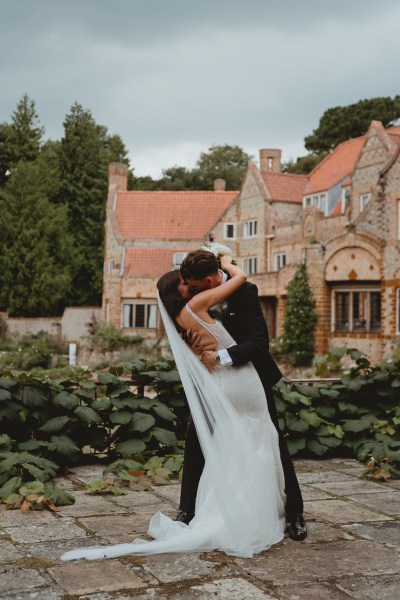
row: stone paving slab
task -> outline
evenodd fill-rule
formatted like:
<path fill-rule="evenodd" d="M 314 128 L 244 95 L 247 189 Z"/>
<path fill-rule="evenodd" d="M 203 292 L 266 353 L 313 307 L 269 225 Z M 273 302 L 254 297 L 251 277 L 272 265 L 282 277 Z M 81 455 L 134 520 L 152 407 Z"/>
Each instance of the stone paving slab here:
<path fill-rule="evenodd" d="M 205 554 L 191 553 L 185 554 L 164 554 L 146 557 L 145 569 L 155 577 L 157 581 L 164 583 L 179 582 L 186 579 L 195 579 L 206 576 L 226 575 L 231 573 L 230 561 L 226 564 L 218 562 L 218 555 L 215 553 Z M 215 560 L 208 560 L 215 557 Z"/>
<path fill-rule="evenodd" d="M 175 504 L 179 504 L 180 498 L 180 494 L 181 486 L 174 484 L 175 485 L 161 486 L 154 489 L 154 493 L 161 498 L 163 498 L 171 501 Z"/>
<path fill-rule="evenodd" d="M 370 494 L 382 492 L 383 487 L 381 484 L 358 479 L 349 480 L 337 482 L 320 482 L 313 484 L 316 488 L 337 496 L 348 496 L 358 494 Z M 386 494 L 387 490 L 385 490 Z"/>
<path fill-rule="evenodd" d="M 49 569 L 48 572 L 55 581 L 67 594 L 74 595 L 80 595 L 103 591 L 108 592 L 122 590 L 134 590 L 145 588 L 146 584 L 127 566 L 115 560 L 110 560 L 106 561 L 99 561 L 76 563 L 77 562 L 66 563 L 62 566 Z"/>
<path fill-rule="evenodd" d="M 265 591 L 261 589 L 254 584 L 242 578 L 237 578 L 215 579 L 208 582 L 191 586 L 187 588 L 178 587 L 177 591 L 168 590 L 168 594 L 160 593 L 159 589 L 152 588 L 143 593 L 135 594 L 135 600 L 243 600 L 278 600 L 278 597 L 271 591 Z M 123 594 L 114 595 L 106 594 L 96 594 L 85 596 L 85 600 L 131 600 L 133 597 Z"/>
<path fill-rule="evenodd" d="M 32 568 L 23 569 L 13 565 L 3 566 L 0 567 L 0 598 L 2 599 L 12 595 L 19 594 L 30 591 L 37 588 L 45 588 L 49 589 L 49 586 L 52 582 L 49 576 L 45 573 L 40 573 L 36 570 Z"/>
<path fill-rule="evenodd" d="M 14 544 L 7 540 L 3 539 L 4 540 L 0 540 L 0 563 L 8 563 L 15 560 L 23 557 L 25 555 L 18 550 Z"/>
<path fill-rule="evenodd" d="M 41 524 L 56 525 L 58 517 L 56 513 L 45 510 L 39 511 L 31 511 L 23 513 L 19 510 L 12 510 L 8 509 L 1 512 L 0 515 L 0 527 L 4 528 L 8 527 L 29 526 L 35 526 Z M 63 507 L 63 510 L 67 507 Z"/>
<path fill-rule="evenodd" d="M 386 491 L 375 494 L 356 495 L 358 496 L 349 495 L 348 498 L 358 503 L 389 515 L 398 516 L 400 515 L 400 491 L 388 490 L 384 490 Z"/>
<path fill-rule="evenodd" d="M 84 538 L 74 538 L 67 540 L 56 540 L 48 542 L 44 542 L 28 544 L 19 544 L 18 547 L 28 558 L 35 557 L 58 563 L 61 555 L 69 550 L 73 550 L 78 548 L 95 546 L 100 545 L 107 545 L 108 541 L 90 537 L 86 537 Z"/>
<path fill-rule="evenodd" d="M 349 593 L 351 597 L 358 600 L 395 600 L 399 598 L 400 582 L 400 575 L 389 575 L 391 576 L 371 577 L 355 577 L 342 579 L 338 584 L 339 589 Z"/>
<path fill-rule="evenodd" d="M 69 469 L 68 478 L 73 481 L 78 481 L 86 484 L 90 483 L 94 481 L 103 479 L 103 472 L 106 466 L 100 465 L 83 465 L 85 466 L 80 466 Z"/>
<path fill-rule="evenodd" d="M 312 485 L 304 484 L 300 486 L 302 495 L 304 502 L 315 500 L 319 500 L 330 499 L 333 497 L 325 492 L 320 490 Z"/>
<path fill-rule="evenodd" d="M 281 600 L 349 600 L 354 597 L 339 588 L 336 584 L 328 583 L 318 583 L 313 584 L 278 587 L 276 590 Z"/>
<path fill-rule="evenodd" d="M 371 511 L 360 504 L 351 503 L 338 499 L 307 502 L 305 506 L 305 513 L 308 517 L 321 519 L 328 522 L 335 523 L 342 523 L 391 520 L 392 517 L 376 512 Z M 381 511 L 383 506 L 379 506 Z M 353 498 L 359 498 L 358 495 Z"/>
<path fill-rule="evenodd" d="M 147 491 L 140 492 L 128 491 L 127 495 L 115 496 L 110 497 L 110 501 L 117 506 L 120 506 L 131 510 L 135 510 L 135 507 L 139 507 L 159 504 L 163 501 L 154 493 Z"/>
<path fill-rule="evenodd" d="M 72 515 L 75 517 L 117 513 L 127 513 L 128 509 L 123 506 L 115 504 L 106 496 L 95 495 L 85 492 L 74 492 L 73 495 L 75 498 L 75 504 L 63 507 L 59 514 L 61 518 Z"/>
<path fill-rule="evenodd" d="M 174 518 L 179 504 L 180 485 L 157 486 L 148 492 L 129 492 L 123 496 L 104 496 L 87 494 L 83 489 L 86 482 L 102 478 L 103 467 L 98 465 L 75 468 L 68 477 L 60 479 L 61 485 L 76 497 L 75 505 L 61 508 L 61 513 L 40 512 L 23 514 L 18 511 L 3 511 L 0 515 L 0 600 L 131 600 L 237 600 L 345 600 L 349 598 L 367 600 L 395 600 L 400 588 L 400 482 L 390 479 L 383 484 L 359 479 L 365 467 L 350 459 L 308 460 L 295 461 L 304 496 L 309 535 L 303 542 L 294 542 L 287 536 L 271 549 L 249 560 L 228 556 L 221 552 L 161 555 L 146 557 L 130 556 L 104 561 L 61 563 L 59 556 L 70 549 L 131 541 L 138 537 L 145 538 L 150 518 L 158 509 Z"/>
<path fill-rule="evenodd" d="M 13 541 L 18 542 L 25 543 L 40 542 L 58 539 L 85 538 L 87 533 L 81 528 L 74 524 L 73 520 L 69 518 L 65 518 L 63 521 L 59 521 L 52 527 L 45 524 L 31 525 L 24 527 L 8 527 L 4 530 L 10 535 Z"/>
<path fill-rule="evenodd" d="M 133 541 L 138 536 L 142 537 L 147 532 L 149 523 L 150 515 L 138 513 L 123 515 L 108 515 L 107 518 L 101 517 L 80 517 L 79 521 L 84 527 L 88 529 L 96 535 L 104 539 L 109 544 L 129 542 Z M 152 510 L 151 515 L 156 511 Z"/>
<path fill-rule="evenodd" d="M 298 480 L 300 484 L 310 484 L 320 482 L 324 483 L 331 482 L 348 481 L 354 479 L 351 475 L 341 472 L 332 470 L 326 471 L 319 470 L 315 472 L 301 472 L 297 473 Z"/>
<path fill-rule="evenodd" d="M 360 574 L 378 575 L 383 574 L 400 573 L 400 554 L 395 550 L 379 546 L 379 552 L 374 543 L 364 540 L 352 540 L 350 541 L 335 541 L 331 543 L 313 544 L 306 544 L 295 542 L 275 546 L 268 551 L 256 556 L 252 560 L 237 559 L 235 567 L 236 574 L 245 573 L 263 581 L 280 585 L 291 585 L 342 577 Z"/>
<path fill-rule="evenodd" d="M 341 526 L 341 528 L 349 533 L 354 534 L 368 540 L 378 542 L 387 546 L 398 549 L 400 552 L 400 522 L 397 521 L 393 522 L 365 523 L 357 523 Z"/>

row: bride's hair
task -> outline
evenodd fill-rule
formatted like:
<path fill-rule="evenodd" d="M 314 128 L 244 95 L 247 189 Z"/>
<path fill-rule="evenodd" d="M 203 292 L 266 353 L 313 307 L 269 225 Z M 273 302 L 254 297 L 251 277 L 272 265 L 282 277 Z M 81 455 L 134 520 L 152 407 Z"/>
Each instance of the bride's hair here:
<path fill-rule="evenodd" d="M 178 289 L 178 285 L 181 277 L 179 270 L 174 270 L 168 272 L 161 276 L 157 283 L 157 288 L 161 299 L 168 313 L 171 317 L 176 325 L 176 317 L 181 311 L 188 300 L 183 299 Z"/>

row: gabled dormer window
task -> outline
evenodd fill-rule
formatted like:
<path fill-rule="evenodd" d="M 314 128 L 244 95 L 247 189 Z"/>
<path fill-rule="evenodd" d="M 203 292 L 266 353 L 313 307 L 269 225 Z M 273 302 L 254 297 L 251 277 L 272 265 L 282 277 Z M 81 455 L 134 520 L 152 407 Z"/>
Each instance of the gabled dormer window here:
<path fill-rule="evenodd" d="M 303 200 L 303 208 L 307 208 L 309 206 L 314 206 L 321 209 L 325 214 L 326 208 L 326 198 L 327 196 L 325 192 L 324 193 L 316 194 L 304 197 Z"/>

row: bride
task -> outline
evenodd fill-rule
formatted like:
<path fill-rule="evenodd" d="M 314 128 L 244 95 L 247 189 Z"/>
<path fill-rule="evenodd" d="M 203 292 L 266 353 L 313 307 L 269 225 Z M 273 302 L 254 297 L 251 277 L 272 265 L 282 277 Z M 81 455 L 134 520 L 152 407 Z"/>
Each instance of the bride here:
<path fill-rule="evenodd" d="M 188 525 L 170 519 L 159 511 L 151 518 L 148 533 L 155 539 L 150 541 L 137 539 L 132 542 L 110 546 L 78 549 L 62 554 L 61 560 L 109 558 L 132 554 L 139 555 L 178 552 L 221 550 L 230 555 L 249 558 L 281 540 L 285 531 L 284 504 L 284 478 L 280 458 L 277 432 L 269 416 L 264 389 L 254 366 L 250 363 L 237 367 L 218 367 L 210 373 L 182 339 L 182 334 L 189 329 L 198 331 L 202 338 L 202 344 L 211 350 L 226 348 L 236 343 L 220 322 L 211 317 L 208 311 L 214 306 L 222 303 L 246 282 L 246 274 L 231 262 L 231 256 L 222 256 L 221 266 L 231 277 L 225 284 L 199 293 L 192 297 L 189 286 L 182 280 L 179 271 L 171 271 L 163 275 L 158 282 L 158 299 L 161 315 L 181 378 L 205 459 L 205 465 L 197 492 L 195 516 Z"/>

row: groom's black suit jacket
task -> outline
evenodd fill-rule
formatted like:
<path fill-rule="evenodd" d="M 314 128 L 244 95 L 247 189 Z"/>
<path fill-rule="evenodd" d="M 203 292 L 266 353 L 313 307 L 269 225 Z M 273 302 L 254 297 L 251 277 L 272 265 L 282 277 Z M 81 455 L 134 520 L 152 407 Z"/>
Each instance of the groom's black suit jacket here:
<path fill-rule="evenodd" d="M 269 390 L 281 379 L 282 375 L 269 351 L 269 339 L 267 326 L 259 301 L 257 287 L 248 281 L 228 298 L 227 309 L 223 311 L 221 319 L 224 326 L 238 344 L 227 349 L 235 367 L 251 361 L 256 369 L 265 388 Z"/>

